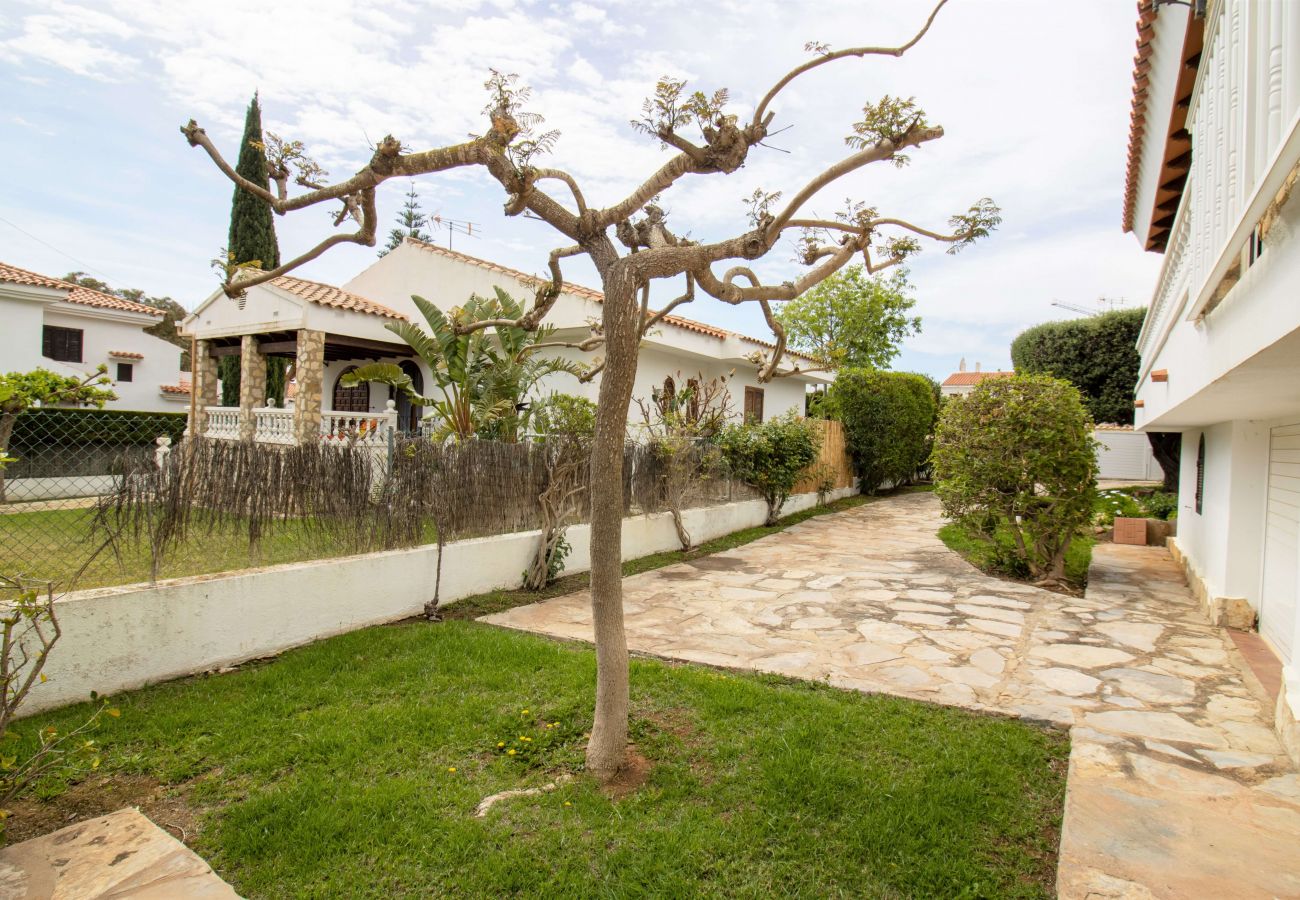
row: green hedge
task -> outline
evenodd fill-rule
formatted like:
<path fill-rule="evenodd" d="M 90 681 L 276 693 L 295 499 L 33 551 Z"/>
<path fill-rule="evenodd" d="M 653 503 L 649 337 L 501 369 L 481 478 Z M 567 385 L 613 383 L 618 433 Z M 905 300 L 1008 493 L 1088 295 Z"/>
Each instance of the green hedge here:
<path fill-rule="evenodd" d="M 843 424 L 847 447 L 864 493 L 870 493 L 887 484 L 894 485 L 909 479 L 927 463 L 937 411 L 937 403 L 931 380 L 922 375 L 859 369 L 844 369 L 839 372 L 828 394 L 825 409 Z"/>
<path fill-rule="evenodd" d="M 99 409 L 41 408 L 24 411 L 17 419 L 11 443 L 14 449 L 33 451 L 56 445 L 70 446 L 113 445 L 117 446 L 153 444 L 157 436 L 168 435 L 175 444 L 185 431 L 187 414 L 183 412 L 149 412 Z"/>

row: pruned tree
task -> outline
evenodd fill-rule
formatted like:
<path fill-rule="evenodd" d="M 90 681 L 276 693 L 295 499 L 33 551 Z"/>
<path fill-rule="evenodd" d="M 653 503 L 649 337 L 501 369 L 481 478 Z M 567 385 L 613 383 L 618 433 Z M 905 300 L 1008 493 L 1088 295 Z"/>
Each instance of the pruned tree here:
<path fill-rule="evenodd" d="M 202 149 L 229 179 L 282 215 L 335 203 L 334 223 L 355 222 L 356 230 L 332 234 L 280 266 L 226 284 L 231 296 L 303 265 L 340 244 L 376 244 L 376 191 L 384 181 L 477 166 L 504 188 L 506 216 L 528 215 L 549 224 L 565 241 L 549 254 L 547 277 L 525 313 L 514 319 L 457 320 L 455 327 L 463 334 L 501 326 L 537 329 L 561 295 L 563 260 L 585 254 L 598 272 L 604 295 L 601 320 L 579 349 L 604 351 L 583 378 L 600 377 L 596 429 L 591 451 L 591 593 L 597 661 L 596 707 L 586 757 L 588 770 L 603 781 L 614 777 L 625 763 L 628 731 L 629 673 L 621 594 L 621 550 L 623 445 L 640 341 L 664 316 L 702 293 L 732 305 L 757 304 L 774 334 L 774 349 L 757 361 L 763 382 L 798 370 L 782 367 L 787 335 L 773 313 L 772 303 L 796 298 L 858 257 L 869 274 L 897 265 L 920 250 L 920 237 L 946 243 L 952 253 L 987 235 L 1000 221 L 998 208 L 986 198 L 950 218 L 948 232 L 935 231 L 856 200 L 828 219 L 807 212 L 813 199 L 848 175 L 876 163 L 906 164 L 907 153 L 943 136 L 943 129 L 929 121 L 915 100 L 888 96 L 867 105 L 845 139 L 849 151 L 842 159 L 805 179 L 788 194 L 760 191 L 751 199 L 749 227 L 730 237 L 712 241 L 687 239 L 655 201 L 688 176 L 724 176 L 737 172 L 773 131 L 775 106 L 788 86 L 809 72 L 843 60 L 873 56 L 900 57 L 920 41 L 947 0 L 941 0 L 916 35 L 900 46 L 832 49 L 810 44 L 811 58 L 779 78 L 744 117 L 732 109 L 727 91 L 688 91 L 686 81 L 663 77 L 633 126 L 674 153 L 627 195 L 607 205 L 592 204 L 570 172 L 541 164 L 540 158 L 552 150 L 559 135 L 543 129 L 543 118 L 526 108 L 530 93 L 514 76 L 493 71 L 485 84 L 490 95 L 484 132 L 457 144 L 412 152 L 391 134 L 378 142 L 368 163 L 351 176 L 330 185 L 299 143 L 281 142 L 267 148 L 273 191 L 240 176 L 193 119 L 180 129 L 191 145 Z M 804 273 L 780 284 L 765 284 L 746 263 L 767 256 L 785 239 L 796 236 Z M 665 279 L 682 279 L 683 293 L 656 310 L 650 307 L 651 283 Z M 290 181 L 304 190 L 290 193 Z"/>

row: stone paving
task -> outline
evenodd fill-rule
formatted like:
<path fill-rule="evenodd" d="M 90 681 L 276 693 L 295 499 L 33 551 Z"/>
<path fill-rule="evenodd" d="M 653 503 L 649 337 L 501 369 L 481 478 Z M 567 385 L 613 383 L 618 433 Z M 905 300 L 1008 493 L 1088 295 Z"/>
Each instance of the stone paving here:
<path fill-rule="evenodd" d="M 196 853 L 155 825 L 136 808 L 126 808 L 108 815 L 74 824 L 51 833 L 0 850 L 0 898 L 7 900 L 154 900 L 239 900 L 238 896 Z"/>
<path fill-rule="evenodd" d="M 1058 881 L 1059 896 L 1073 898 L 1216 897 L 1300 897 L 1300 780 L 1271 727 L 1271 706 L 1224 631 L 1209 625 L 1166 550 L 1105 544 L 1096 547 L 1086 597 L 1076 598 L 985 576 L 943 546 L 935 535 L 942 522 L 935 497 L 918 492 L 808 521 L 741 548 L 624 579 L 628 641 L 632 650 L 668 658 L 828 681 L 832 685 L 1020 716 L 1071 727 L 1072 747 Z M 563 638 L 591 640 L 589 596 L 583 592 L 486 617 L 486 622 Z"/>

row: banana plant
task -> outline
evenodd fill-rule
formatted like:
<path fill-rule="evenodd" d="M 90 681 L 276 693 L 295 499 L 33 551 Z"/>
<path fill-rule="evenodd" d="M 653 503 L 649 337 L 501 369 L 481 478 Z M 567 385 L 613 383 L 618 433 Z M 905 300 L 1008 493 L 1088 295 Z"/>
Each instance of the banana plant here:
<path fill-rule="evenodd" d="M 586 364 L 557 357 L 544 357 L 536 355 L 550 340 L 555 331 L 554 325 L 545 325 L 535 330 L 507 326 L 494 328 L 495 343 L 490 345 L 486 355 L 486 386 L 490 397 L 509 402 L 511 408 L 487 427 L 486 432 L 497 439 L 507 442 L 517 442 L 521 433 L 528 431 L 533 405 L 526 402 L 536 387 L 546 376 L 562 372 L 578 377 L 586 371 Z M 516 320 L 526 312 L 522 304 L 498 286 L 495 291 L 495 303 L 488 302 L 494 318 Z"/>
<path fill-rule="evenodd" d="M 547 339 L 554 330 L 550 326 L 531 333 L 523 328 L 497 328 L 493 335 L 482 331 L 458 335 L 456 324 L 491 318 L 517 318 L 524 313 L 519 303 L 499 288 L 492 300 L 472 295 L 464 307 L 451 309 L 450 316 L 421 296 L 411 298 L 427 322 L 429 332 L 409 321 L 387 323 L 385 327 L 403 340 L 428 365 L 437 394 L 422 396 L 414 390 L 412 379 L 396 365 L 383 362 L 360 367 L 342 377 L 345 387 L 365 382 L 383 383 L 405 394 L 413 403 L 432 411 L 439 423 L 434 439 L 464 441 L 481 434 L 516 441 L 521 428 L 526 427 L 527 407 L 522 401 L 541 378 L 559 370 L 581 375 L 582 365 L 566 360 L 533 358 L 533 347 Z"/>

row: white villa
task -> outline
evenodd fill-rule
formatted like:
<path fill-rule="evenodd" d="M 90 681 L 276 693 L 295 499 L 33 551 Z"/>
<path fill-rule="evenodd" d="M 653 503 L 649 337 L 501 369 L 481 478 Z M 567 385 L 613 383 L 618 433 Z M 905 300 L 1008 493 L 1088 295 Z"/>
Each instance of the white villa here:
<path fill-rule="evenodd" d="M 420 295 L 445 310 L 463 304 L 472 293 L 490 297 L 495 286 L 528 303 L 540 278 L 490 262 L 410 238 L 341 287 L 285 276 L 249 289 L 238 301 L 217 290 L 183 321 L 182 330 L 198 340 L 194 363 L 194 419 L 207 436 L 288 443 L 363 433 L 363 440 L 383 441 L 389 429 L 414 430 L 422 412 L 381 384 L 344 388 L 339 378 L 351 368 L 374 361 L 392 362 L 406 370 L 421 393 L 432 391 L 431 374 L 421 360 L 384 325 L 402 319 L 425 324 L 410 296 Z M 676 316 L 669 316 L 643 340 L 634 397 L 646 399 L 669 378 L 728 376 L 736 416 L 767 419 L 793 409 L 802 414 L 809 386 L 830 383 L 825 373 L 805 373 L 758 384 L 758 366 L 747 358 L 755 352 L 771 350 L 771 343 Z M 556 339 L 582 340 L 590 335 L 589 321 L 601 318 L 601 292 L 568 283 L 546 321 L 557 326 Z M 264 358 L 272 354 L 295 359 L 292 409 L 266 407 Z M 218 406 L 216 359 L 228 355 L 241 356 L 241 399 L 239 408 Z M 540 386 L 540 395 L 560 392 L 596 398 L 599 376 L 587 385 L 567 374 L 557 374 Z M 554 354 L 587 361 L 601 354 L 556 348 Z"/>
<path fill-rule="evenodd" d="M 180 412 L 186 410 L 191 392 L 179 369 L 180 348 L 143 330 L 158 323 L 164 315 L 156 309 L 0 262 L 0 372 L 27 372 L 40 368 L 79 378 L 94 372 L 100 364 L 106 365 L 117 400 L 108 402 L 107 407 L 132 410 Z"/>
<path fill-rule="evenodd" d="M 1300 170 L 1300 3 L 1257 0 L 1198 0 L 1193 6 L 1141 3 L 1124 226 L 1147 249 L 1164 254 L 1164 262 L 1139 342 L 1142 363 L 1135 395 L 1137 429 L 1182 432 L 1180 503 L 1175 553 L 1182 558 L 1194 588 L 1217 619 L 1246 628 L 1257 616 L 1259 633 L 1283 664 L 1278 725 L 1294 753 L 1300 740 L 1300 623 L 1296 612 L 1300 579 L 1300 234 L 1300 204 L 1292 196 Z"/>

